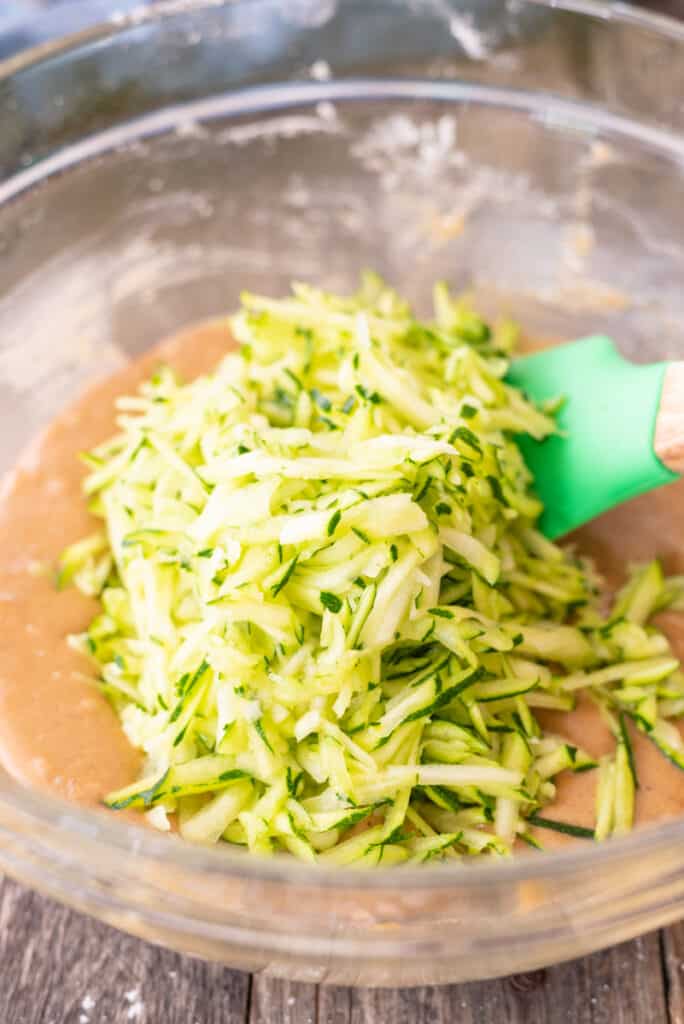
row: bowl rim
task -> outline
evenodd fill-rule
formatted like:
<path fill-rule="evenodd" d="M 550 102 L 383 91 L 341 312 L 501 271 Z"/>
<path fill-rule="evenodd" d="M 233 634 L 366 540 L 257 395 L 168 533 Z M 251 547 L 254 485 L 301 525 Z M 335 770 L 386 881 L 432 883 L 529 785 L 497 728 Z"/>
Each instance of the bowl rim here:
<path fill-rule="evenodd" d="M 102 41 L 125 31 L 169 18 L 224 6 L 240 7 L 273 4 L 275 0 L 152 0 L 149 4 L 129 12 L 116 12 L 107 19 L 85 28 L 27 48 L 0 61 L 0 82 L 19 72 L 80 46 Z M 665 14 L 651 12 L 630 2 L 624 3 L 619 0 L 520 0 L 524 4 L 592 17 L 607 22 L 616 22 L 637 27 L 649 28 L 671 38 L 684 40 L 684 21 Z M 348 0 L 333 0 L 336 7 Z"/>
<path fill-rule="evenodd" d="M 110 817 L 106 811 L 83 807 L 20 783 L 0 768 L 0 812 L 6 808 L 12 817 L 9 830 L 0 822 L 0 834 L 19 835 L 12 826 L 24 822 L 44 828 L 43 845 L 52 838 L 64 841 L 82 839 L 134 858 L 160 859 L 171 867 L 254 882 L 276 882 L 334 890 L 371 890 L 408 889 L 489 888 L 496 883 L 548 882 L 575 874 L 581 870 L 601 869 L 684 842 L 684 816 L 645 826 L 626 836 L 612 838 L 607 844 L 582 843 L 543 856 L 527 851 L 508 860 L 464 859 L 458 862 L 413 867 L 342 870 L 319 863 L 309 865 L 290 857 L 261 858 L 236 849 L 198 846 L 134 823 Z M 274 0 L 156 0 L 148 6 L 115 15 L 85 29 L 40 44 L 0 61 L 0 83 L 16 74 L 78 48 L 103 41 L 134 28 L 222 6 L 240 7 L 273 4 Z M 612 0 L 522 0 L 523 4 L 575 14 L 610 23 L 651 30 L 662 37 L 684 41 L 684 21 Z M 348 0 L 335 0 L 338 6 Z"/>

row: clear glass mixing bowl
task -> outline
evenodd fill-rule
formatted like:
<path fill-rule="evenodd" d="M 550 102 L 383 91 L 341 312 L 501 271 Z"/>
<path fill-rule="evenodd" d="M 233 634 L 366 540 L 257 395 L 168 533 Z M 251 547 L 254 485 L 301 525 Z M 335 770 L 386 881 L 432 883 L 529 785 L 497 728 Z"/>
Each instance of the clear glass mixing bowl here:
<path fill-rule="evenodd" d="M 521 317 L 533 332 L 569 336 L 605 328 L 636 358 L 681 354 L 684 295 L 684 27 L 623 6 L 580 0 L 549 3 L 515 0 L 264 0 L 184 3 L 177 0 L 125 16 L 0 64 L 0 466 L 9 466 L 21 445 L 85 384 L 184 324 L 230 309 L 242 287 L 278 293 L 294 278 L 313 279 L 336 289 L 352 288 L 362 267 L 376 267 L 421 306 L 437 277 L 476 291 L 484 304 Z M 673 920 L 684 912 L 684 820 L 672 821 L 609 844 L 497 863 L 360 873 L 312 869 L 284 859 L 251 860 L 226 850 L 196 848 L 28 791 L 0 774 L 0 865 L 23 882 L 147 939 L 238 966 L 315 981 L 366 984 L 431 983 L 494 976 L 571 957 Z"/>

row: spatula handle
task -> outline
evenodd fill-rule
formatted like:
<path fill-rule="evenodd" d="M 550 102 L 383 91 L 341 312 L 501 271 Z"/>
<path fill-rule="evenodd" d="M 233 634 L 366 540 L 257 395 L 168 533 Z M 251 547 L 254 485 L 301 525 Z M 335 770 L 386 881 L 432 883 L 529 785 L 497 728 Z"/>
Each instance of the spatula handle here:
<path fill-rule="evenodd" d="M 655 423 L 654 440 L 654 450 L 659 459 L 671 470 L 680 474 L 684 473 L 684 362 L 672 362 L 665 372 L 660 401 Z"/>

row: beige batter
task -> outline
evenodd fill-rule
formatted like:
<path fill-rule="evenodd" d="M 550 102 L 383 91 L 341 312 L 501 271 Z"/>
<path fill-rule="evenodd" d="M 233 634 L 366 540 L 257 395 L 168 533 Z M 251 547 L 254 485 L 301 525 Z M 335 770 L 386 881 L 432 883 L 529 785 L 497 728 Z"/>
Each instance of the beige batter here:
<path fill-rule="evenodd" d="M 232 343 L 225 322 L 217 321 L 184 331 L 93 389 L 65 411 L 24 455 L 17 469 L 0 489 L 0 630 L 4 654 L 0 662 L 0 758 L 12 775 L 23 782 L 93 807 L 108 792 L 136 779 L 140 756 L 130 747 L 108 702 L 89 680 L 93 672 L 86 660 L 65 644 L 68 633 L 84 631 L 96 611 L 96 603 L 72 589 L 56 593 L 52 573 L 36 573 L 35 567 L 55 564 L 63 548 L 93 530 L 82 496 L 81 483 L 86 471 L 75 455 L 98 444 L 114 433 L 114 397 L 132 392 L 160 361 L 173 366 L 186 379 L 212 368 Z M 577 535 L 578 546 L 595 557 L 600 568 L 611 582 L 619 582 L 626 563 L 661 555 L 668 572 L 684 572 L 684 484 L 684 480 L 613 511 Z M 632 732 L 640 785 L 636 799 L 639 823 L 684 812 L 684 774 L 668 762 L 645 737 Z M 588 701 L 571 713 L 545 713 L 546 725 L 598 756 L 613 749 L 614 741 Z M 576 775 L 566 773 L 558 779 L 558 800 L 545 814 L 590 827 L 593 823 L 595 772 Z M 679 656 L 684 656 L 684 615 L 669 614 L 662 621 Z M 547 849 L 566 840 L 546 829 L 538 835 Z"/>

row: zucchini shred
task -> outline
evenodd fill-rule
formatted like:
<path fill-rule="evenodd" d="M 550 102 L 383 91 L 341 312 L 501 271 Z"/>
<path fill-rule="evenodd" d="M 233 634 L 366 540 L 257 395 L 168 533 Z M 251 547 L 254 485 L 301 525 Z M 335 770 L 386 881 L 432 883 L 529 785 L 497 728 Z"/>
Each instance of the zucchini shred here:
<path fill-rule="evenodd" d="M 211 373 L 185 384 L 164 366 L 133 396 L 118 399 L 117 435 L 84 457 L 90 470 L 83 491 L 102 527 L 63 552 L 57 580 L 98 598 L 102 608 L 85 633 L 68 638 L 97 668 L 97 684 L 114 705 L 130 743 L 145 753 L 144 778 L 105 798 L 110 809 L 137 808 L 160 830 L 174 826 L 189 841 L 230 843 L 260 855 L 286 851 L 302 859 L 338 865 L 415 863 L 464 855 L 506 856 L 536 826 L 596 840 L 631 829 L 638 782 L 627 723 L 647 734 L 669 760 L 684 769 L 684 744 L 673 721 L 684 713 L 684 679 L 665 635 L 648 622 L 663 607 L 684 607 L 682 578 L 665 578 L 658 562 L 634 568 L 609 613 L 592 565 L 547 539 L 534 527 L 542 510 L 515 438 L 524 433 L 540 440 L 556 431 L 553 416 L 504 381 L 518 331 L 509 321 L 491 326 L 440 283 L 434 287 L 434 318 L 423 323 L 382 279 L 368 272 L 354 297 L 339 297 L 300 283 L 281 301 L 246 293 L 229 327 L 238 344 Z M 615 736 L 615 750 L 598 764 L 584 751 L 541 726 L 536 710 L 572 711 L 580 692 L 594 701 Z M 555 821 L 542 812 L 553 803 L 560 772 L 597 770 L 595 830 Z"/>

